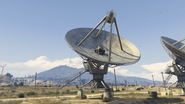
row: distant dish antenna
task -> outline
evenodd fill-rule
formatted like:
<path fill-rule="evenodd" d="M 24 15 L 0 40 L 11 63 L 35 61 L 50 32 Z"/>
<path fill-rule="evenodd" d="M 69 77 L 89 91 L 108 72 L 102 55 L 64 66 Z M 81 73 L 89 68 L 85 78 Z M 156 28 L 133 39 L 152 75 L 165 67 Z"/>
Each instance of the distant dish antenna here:
<path fill-rule="evenodd" d="M 112 65 L 116 66 L 123 65 L 127 65 L 137 63 L 140 58 L 140 53 L 136 46 L 129 41 L 122 37 L 120 37 L 116 20 L 115 15 L 114 17 L 115 13 L 111 11 L 93 28 L 79 28 L 73 29 L 67 32 L 65 36 L 65 40 L 66 42 L 69 46 L 71 48 L 76 52 L 82 57 L 84 66 L 86 71 L 89 71 L 90 74 L 93 74 L 93 80 L 92 80 L 88 82 L 80 88 L 80 89 L 84 86 L 92 82 L 91 88 L 101 88 L 110 89 L 108 85 L 107 86 L 103 79 L 104 78 L 104 74 L 107 74 L 108 68 L 112 66 Z M 102 30 L 106 23 L 110 24 L 110 32 L 103 30 Z M 115 25 L 117 34 L 112 33 L 112 30 L 113 24 Z M 97 27 L 102 23 L 104 24 L 98 30 Z"/>
<path fill-rule="evenodd" d="M 179 41 L 177 41 L 173 39 L 171 39 L 167 37 L 162 36 L 161 38 L 161 42 L 164 48 L 169 55 L 173 60 L 172 64 L 167 66 L 166 70 L 165 71 L 166 75 L 167 73 L 168 75 L 164 81 L 164 86 L 165 86 L 171 77 L 173 75 L 177 76 L 178 81 L 177 81 L 171 85 L 170 84 L 169 88 L 174 85 L 177 87 L 183 88 L 184 92 L 185 84 L 185 44 L 181 42 L 185 40 L 185 38 Z M 172 69 L 174 70 L 171 70 Z"/>
<path fill-rule="evenodd" d="M 0 65 L 1 68 L 2 66 L 2 70 L 1 75 L 3 74 L 4 68 L 7 64 L 6 64 L 3 66 Z"/>

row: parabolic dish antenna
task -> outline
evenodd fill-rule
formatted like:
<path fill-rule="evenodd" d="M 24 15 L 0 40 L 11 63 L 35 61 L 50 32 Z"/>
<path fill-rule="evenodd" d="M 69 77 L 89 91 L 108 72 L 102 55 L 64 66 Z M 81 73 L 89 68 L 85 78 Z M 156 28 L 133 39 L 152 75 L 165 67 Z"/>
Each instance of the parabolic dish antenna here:
<path fill-rule="evenodd" d="M 179 41 L 174 40 L 167 37 L 161 36 L 161 39 L 163 43 L 170 51 L 169 55 L 172 56 L 172 55 L 182 60 L 182 59 L 185 60 L 185 44 L 184 44 L 181 42 L 185 40 L 185 38 Z"/>
<path fill-rule="evenodd" d="M 110 42 L 110 32 L 104 31 L 102 30 L 97 38 L 95 38 L 97 34 L 99 31 L 99 29 L 95 29 L 87 39 L 79 46 L 78 45 L 93 28 L 77 28 L 75 29 L 69 30 L 65 36 L 66 43 L 76 52 L 81 55 L 96 62 L 105 63 L 113 65 L 127 65 L 136 63 L 140 58 L 140 53 L 136 46 L 129 41 L 122 37 L 120 37 L 122 48 L 121 50 L 120 46 L 119 39 L 117 35 L 116 34 L 112 34 L 111 45 L 111 50 L 110 50 L 109 46 Z M 95 50 L 99 47 L 103 48 L 105 53 L 103 54 L 98 54 Z M 109 51 L 111 51 L 111 52 L 110 62 L 109 60 Z"/>
<path fill-rule="evenodd" d="M 109 86 L 104 82 L 103 77 L 104 79 L 104 74 L 107 74 L 108 68 L 108 66 L 115 65 L 115 66 L 122 65 L 127 65 L 136 63 L 140 58 L 140 53 L 136 46 L 129 41 L 119 35 L 116 19 L 113 11 L 110 11 L 109 14 L 105 15 L 103 19 L 93 28 L 79 28 L 73 29 L 67 32 L 65 36 L 65 40 L 68 45 L 83 58 L 83 62 L 85 70 L 85 71 L 89 71 L 90 74 L 93 74 L 93 79 L 85 84 L 84 85 L 84 86 L 92 82 L 92 84 L 91 88 L 105 88 L 110 90 Z M 102 30 L 106 23 L 110 24 L 110 32 L 103 30 Z M 112 28 L 114 23 L 116 25 L 115 26 L 117 34 L 112 33 Z M 99 30 L 96 28 L 102 23 L 103 23 Z M 80 89 L 83 87 L 82 85 Z"/>
<path fill-rule="evenodd" d="M 113 11 L 111 11 L 93 28 L 79 28 L 73 29 L 67 32 L 65 36 L 65 40 L 68 45 L 83 58 L 83 63 L 85 71 L 79 73 L 83 73 L 79 75 L 80 76 L 81 75 L 87 71 L 91 74 L 93 74 L 93 79 L 89 81 L 78 89 L 81 89 L 92 82 L 91 87 L 92 88 L 105 88 L 108 93 L 104 95 L 108 96 L 112 96 L 110 88 L 104 81 L 104 74 L 107 74 L 109 65 L 114 65 L 116 66 L 121 65 L 127 65 L 136 63 L 140 58 L 140 53 L 136 46 L 129 41 L 119 35 L 116 19 Z M 102 30 L 106 23 L 110 24 L 110 32 L 103 30 Z M 117 34 L 112 33 L 112 29 L 114 23 L 115 25 Z M 100 29 L 96 29 L 102 23 L 103 23 Z"/>
<path fill-rule="evenodd" d="M 181 42 L 185 40 L 185 38 L 180 40 L 181 41 L 177 41 L 173 39 L 167 37 L 161 36 L 162 45 L 169 55 L 173 60 L 171 65 L 167 65 L 165 72 L 167 75 L 168 73 L 168 75 L 164 81 L 164 86 L 165 86 L 171 77 L 173 75 L 177 76 L 177 78 L 178 80 L 174 83 L 167 87 L 170 89 L 170 87 L 174 85 L 179 88 L 183 88 L 183 92 L 185 93 L 185 44 L 184 44 Z"/>

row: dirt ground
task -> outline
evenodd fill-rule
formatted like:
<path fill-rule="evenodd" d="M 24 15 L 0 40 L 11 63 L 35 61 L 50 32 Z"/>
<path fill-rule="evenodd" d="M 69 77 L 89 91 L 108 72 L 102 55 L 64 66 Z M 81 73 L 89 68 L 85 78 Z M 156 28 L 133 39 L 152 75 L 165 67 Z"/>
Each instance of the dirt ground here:
<path fill-rule="evenodd" d="M 100 93 L 84 93 L 87 97 L 87 99 L 76 98 L 76 94 L 65 94 L 57 96 L 56 95 L 48 96 L 27 96 L 24 98 L 6 98 L 0 99 L 0 104 L 185 104 L 185 96 L 182 95 L 182 93 L 181 89 L 177 89 L 177 88 L 172 89 L 173 95 L 168 95 L 168 90 L 164 88 L 154 87 L 153 88 L 144 86 L 131 87 L 127 87 L 119 86 L 117 88 L 118 89 L 120 90 L 117 92 L 113 92 L 114 96 L 114 97 L 111 98 L 109 102 L 103 102 L 102 97 L 102 92 Z M 158 93 L 158 97 L 156 98 L 149 97 L 148 92 L 149 91 L 155 91 Z M 135 90 L 140 87 L 144 88 L 140 90 Z M 116 88 L 114 85 L 112 89 L 116 90 Z M 124 89 L 124 90 L 121 89 L 125 88 Z M 70 88 L 73 89 L 75 88 Z"/>
<path fill-rule="evenodd" d="M 2 101 L 6 104 L 10 104 L 5 102 L 7 102 L 11 100 L 13 101 L 16 100 L 18 101 L 17 102 L 18 103 L 10 103 L 13 104 L 184 104 L 185 102 L 185 97 L 183 96 L 159 96 L 158 98 L 154 98 L 148 97 L 145 93 L 144 95 L 130 94 L 126 94 L 122 96 L 120 92 L 117 95 L 115 92 L 115 96 L 110 100 L 112 101 L 107 102 L 103 102 L 101 96 L 103 94 L 91 94 L 87 95 L 87 99 L 85 99 L 75 98 L 76 95 L 66 96 L 59 96 L 58 98 L 54 97 L 44 98 L 45 97 L 35 98 L 25 98 L 7 99 L 6 99 Z M 18 102 L 19 101 L 21 101 L 22 102 Z M 125 96 L 126 95 L 128 96 Z M 132 96 L 129 96 L 130 95 Z"/>

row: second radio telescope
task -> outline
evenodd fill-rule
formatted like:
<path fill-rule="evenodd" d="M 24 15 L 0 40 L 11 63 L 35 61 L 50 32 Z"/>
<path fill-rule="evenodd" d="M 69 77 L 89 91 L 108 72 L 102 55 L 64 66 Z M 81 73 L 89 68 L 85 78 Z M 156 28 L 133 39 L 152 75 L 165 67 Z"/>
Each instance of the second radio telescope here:
<path fill-rule="evenodd" d="M 164 48 L 172 59 L 173 59 L 172 63 L 166 67 L 165 73 L 168 74 L 168 75 L 164 81 L 163 84 L 164 84 L 164 88 L 165 86 L 171 77 L 173 75 L 177 76 L 177 81 L 169 86 L 168 88 L 170 89 L 171 87 L 175 85 L 175 86 L 179 88 L 179 87 L 182 88 L 183 93 L 185 93 L 185 44 L 181 41 L 184 41 L 185 39 L 185 38 L 178 41 L 175 40 L 167 37 L 161 36 L 161 41 Z"/>
<path fill-rule="evenodd" d="M 109 49 L 110 39 L 110 32 L 104 31 L 102 30 L 97 38 L 95 38 L 97 34 L 99 31 L 99 29 L 95 29 L 87 39 L 79 46 L 78 45 L 92 29 L 93 28 L 78 28 L 70 30 L 67 34 L 66 33 L 65 39 L 67 43 L 74 51 L 83 56 L 93 60 L 97 62 L 103 63 L 107 63 L 113 65 L 127 65 L 135 63 L 140 59 L 140 53 L 136 46 L 129 41 L 122 37 L 120 37 L 122 48 L 121 50 L 120 46 L 119 39 L 117 35 L 116 34 L 112 34 L 111 45 L 111 50 Z M 96 50 L 98 47 L 102 48 L 104 51 L 104 53 L 100 54 L 97 53 Z M 109 60 L 109 51 L 111 51 L 111 53 L 110 62 Z"/>
<path fill-rule="evenodd" d="M 184 44 L 180 42 L 185 40 L 185 38 L 179 41 L 177 41 L 173 39 L 166 37 L 162 36 L 161 39 L 163 43 L 167 48 L 169 50 L 170 50 L 169 56 L 170 54 L 171 58 L 173 56 L 177 57 L 177 58 L 185 60 L 185 44 Z"/>

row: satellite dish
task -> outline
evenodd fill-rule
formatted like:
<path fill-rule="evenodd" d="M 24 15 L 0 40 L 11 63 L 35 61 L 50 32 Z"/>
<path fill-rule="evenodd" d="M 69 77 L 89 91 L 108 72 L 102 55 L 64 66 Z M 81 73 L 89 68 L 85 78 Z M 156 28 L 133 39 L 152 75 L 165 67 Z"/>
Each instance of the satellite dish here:
<path fill-rule="evenodd" d="M 79 28 L 73 29 L 67 32 L 65 36 L 65 40 L 68 45 L 83 58 L 83 62 L 85 69 L 85 71 L 89 71 L 90 74 L 93 74 L 93 79 L 82 86 L 81 85 L 80 89 L 84 86 L 92 82 L 91 87 L 92 88 L 103 88 L 110 90 L 109 86 L 104 82 L 103 77 L 104 79 L 104 74 L 107 74 L 109 65 L 114 65 L 116 66 L 121 65 L 127 65 L 136 63 L 140 58 L 140 53 L 136 46 L 126 39 L 122 37 L 120 37 L 118 30 L 116 19 L 114 15 L 115 13 L 111 11 L 93 28 Z M 106 23 L 110 23 L 110 32 L 103 30 L 102 30 Z M 117 34 L 112 33 L 112 27 L 114 23 L 115 25 Z M 102 22 L 103 24 L 100 29 L 96 29 Z M 75 77 L 76 78 L 79 76 Z"/>
<path fill-rule="evenodd" d="M 169 56 L 170 54 L 170 57 L 174 58 L 174 55 L 176 59 L 177 58 L 185 60 L 185 44 L 184 44 L 181 42 L 185 40 L 185 38 L 179 41 L 177 41 L 173 39 L 171 39 L 167 37 L 161 36 L 161 39 L 164 44 L 169 51 L 170 51 Z"/>
<path fill-rule="evenodd" d="M 136 46 L 126 39 L 122 37 L 120 37 L 122 48 L 121 50 L 120 46 L 119 39 L 117 35 L 116 34 L 112 34 L 112 38 L 111 43 L 112 41 L 111 48 L 111 57 L 109 62 L 109 54 L 110 48 L 109 50 L 110 36 L 110 32 L 102 30 L 99 35 L 98 38 L 95 38 L 97 33 L 98 33 L 99 29 L 95 29 L 87 39 L 79 46 L 78 45 L 84 38 L 93 28 L 77 28 L 69 31 L 65 36 L 65 40 L 68 45 L 76 52 L 81 55 L 87 58 L 91 59 L 96 62 L 105 63 L 107 63 L 113 65 L 127 65 L 136 63 L 140 58 L 140 53 Z M 102 47 L 105 51 L 105 53 L 103 54 L 99 54 L 95 51 L 98 47 Z"/>
<path fill-rule="evenodd" d="M 178 76 L 177 77 L 178 81 L 177 81 L 169 86 L 169 88 L 174 85 L 176 85 L 176 87 L 178 87 L 185 88 L 185 48 L 185 44 L 184 44 L 181 42 L 185 40 L 185 38 L 180 40 L 181 41 L 177 41 L 173 39 L 167 37 L 161 36 L 161 38 L 162 44 L 164 48 L 172 59 L 173 59 L 173 61 L 171 65 L 167 65 L 165 72 L 165 73 L 169 75 L 168 76 L 164 81 L 164 85 L 165 87 L 165 83 L 168 84 L 165 82 L 168 82 L 172 75 Z M 185 89 L 183 90 L 185 93 Z M 170 69 L 172 68 L 173 70 Z"/>

